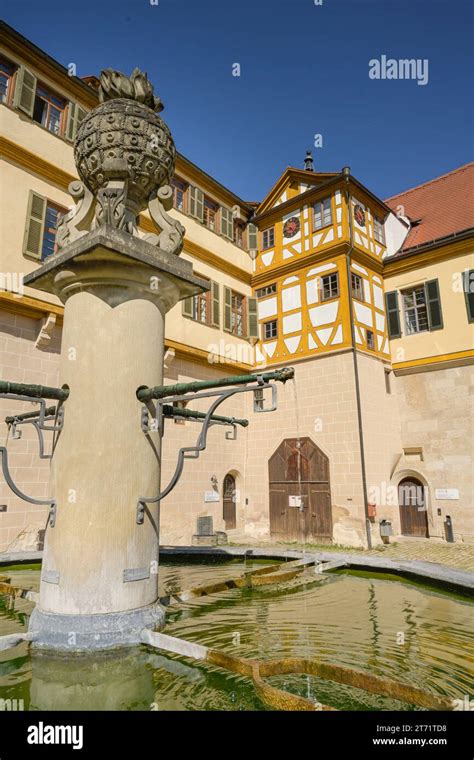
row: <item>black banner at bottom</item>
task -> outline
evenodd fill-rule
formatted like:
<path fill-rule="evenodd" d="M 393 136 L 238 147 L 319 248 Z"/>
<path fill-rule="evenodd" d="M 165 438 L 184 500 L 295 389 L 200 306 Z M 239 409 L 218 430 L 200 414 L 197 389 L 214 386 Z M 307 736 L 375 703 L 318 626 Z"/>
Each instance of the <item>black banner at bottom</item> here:
<path fill-rule="evenodd" d="M 121 757 L 133 751 L 132 760 L 138 760 L 141 754 L 173 752 L 179 754 L 188 749 L 196 752 L 209 751 L 223 753 L 266 751 L 302 753 L 307 757 L 312 753 L 319 754 L 322 749 L 335 753 L 338 758 L 347 753 L 359 752 L 372 757 L 402 756 L 406 758 L 453 758 L 460 760 L 473 758 L 473 715 L 469 712 L 327 712 L 313 713 L 240 712 L 12 712 L 0 712 L 0 760 L 18 760 L 31 757 L 94 757 L 103 752 Z"/>

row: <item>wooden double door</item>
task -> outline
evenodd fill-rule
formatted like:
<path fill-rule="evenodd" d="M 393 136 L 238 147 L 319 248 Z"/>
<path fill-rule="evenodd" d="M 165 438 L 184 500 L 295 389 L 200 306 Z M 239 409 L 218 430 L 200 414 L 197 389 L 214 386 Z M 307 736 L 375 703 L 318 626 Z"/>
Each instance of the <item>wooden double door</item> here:
<path fill-rule="evenodd" d="M 401 533 L 403 535 L 417 537 L 429 537 L 426 497 L 425 487 L 419 480 L 413 477 L 408 477 L 399 482 L 398 489 L 398 496 L 400 513 Z"/>
<path fill-rule="evenodd" d="M 321 542 L 330 542 L 332 538 L 332 514 L 328 458 L 313 442 L 310 438 L 305 437 L 298 439 L 285 439 L 269 460 L 270 522 L 271 536 L 278 540 L 307 540 L 314 539 Z"/>

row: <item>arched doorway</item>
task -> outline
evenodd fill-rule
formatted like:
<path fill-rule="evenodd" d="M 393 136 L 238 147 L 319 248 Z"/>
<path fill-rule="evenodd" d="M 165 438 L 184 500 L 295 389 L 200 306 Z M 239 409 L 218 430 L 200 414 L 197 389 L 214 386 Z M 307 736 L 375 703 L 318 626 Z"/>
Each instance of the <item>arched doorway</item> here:
<path fill-rule="evenodd" d="M 236 484 L 235 477 L 230 473 L 225 476 L 223 483 L 223 518 L 225 522 L 225 529 L 228 530 L 236 529 Z"/>
<path fill-rule="evenodd" d="M 398 485 L 398 497 L 400 514 L 401 534 L 406 536 L 429 537 L 427 509 L 425 487 L 417 478 L 411 476 L 402 479 Z"/>
<path fill-rule="evenodd" d="M 285 439 L 269 460 L 270 520 L 270 530 L 272 537 L 282 540 L 292 539 L 297 540 L 312 538 L 325 542 L 330 542 L 332 538 L 332 515 L 328 457 L 316 446 L 310 438 L 305 437 L 300 439 Z"/>

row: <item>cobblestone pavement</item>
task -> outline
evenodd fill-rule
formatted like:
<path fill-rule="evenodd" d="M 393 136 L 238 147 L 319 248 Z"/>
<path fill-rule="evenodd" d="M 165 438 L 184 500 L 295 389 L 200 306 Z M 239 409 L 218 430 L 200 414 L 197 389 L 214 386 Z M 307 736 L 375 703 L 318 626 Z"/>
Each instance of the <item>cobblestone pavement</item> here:
<path fill-rule="evenodd" d="M 357 553 L 357 555 L 377 556 L 393 560 L 415 560 L 434 563 L 468 571 L 474 571 L 474 545 L 460 543 L 450 544 L 420 539 L 410 539 L 397 542 L 369 551 L 361 549 L 352 549 L 338 545 L 314 544 L 306 544 L 306 549 L 317 548 L 323 551 L 334 551 L 348 553 Z M 273 546 L 281 548 L 286 547 L 294 549 L 302 548 L 300 543 L 276 543 L 268 541 L 253 541 L 247 537 L 241 541 L 240 536 L 238 541 L 230 539 L 231 543 L 236 543 L 269 548 Z"/>
<path fill-rule="evenodd" d="M 384 547 L 382 553 L 384 557 L 395 560 L 416 560 L 435 563 L 469 571 L 474 571 L 474 545 L 459 543 L 451 544 L 432 542 L 428 540 L 412 540 L 401 542 Z M 373 550 L 365 553 L 372 556 L 380 554 L 380 550 Z"/>

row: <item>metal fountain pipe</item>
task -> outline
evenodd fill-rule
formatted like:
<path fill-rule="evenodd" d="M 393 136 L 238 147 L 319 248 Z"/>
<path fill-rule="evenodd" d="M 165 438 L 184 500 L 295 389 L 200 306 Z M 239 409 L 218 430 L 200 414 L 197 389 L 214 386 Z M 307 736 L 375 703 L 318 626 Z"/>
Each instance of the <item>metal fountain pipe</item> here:
<path fill-rule="evenodd" d="M 63 401 L 67 399 L 69 395 L 69 389 L 65 388 L 57 388 L 46 386 L 31 384 L 24 384 L 0 380 L 0 394 L 11 394 L 27 396 L 34 398 L 41 398 L 54 399 L 59 401 Z"/>
<path fill-rule="evenodd" d="M 160 399 L 168 396 L 183 395 L 190 392 L 197 392 L 208 389 L 245 384 L 256 381 L 261 378 L 265 382 L 273 381 L 285 382 L 294 377 L 294 368 L 288 367 L 277 370 L 258 374 L 250 374 L 205 381 L 195 381 L 188 383 L 180 383 L 173 385 L 149 387 L 143 385 L 137 389 L 137 397 L 140 401 L 145 402 L 155 399 Z"/>
<path fill-rule="evenodd" d="M 27 419 L 33 419 L 39 417 L 40 413 L 41 412 L 38 410 L 33 411 L 5 417 L 6 424 L 11 424 L 15 422 L 19 422 L 23 421 Z M 50 406 L 52 407 L 46 407 L 44 411 L 44 416 L 46 417 L 55 416 L 58 407 Z"/>
<path fill-rule="evenodd" d="M 165 417 L 176 417 L 200 419 L 204 419 L 207 417 L 207 413 L 201 412 L 195 410 L 183 409 L 171 406 L 172 405 L 163 405 L 163 413 Z M 236 424 L 246 428 L 250 422 L 246 419 L 239 419 L 231 417 L 218 415 L 211 415 L 210 420 L 214 422 L 220 422 L 230 424 Z"/>

